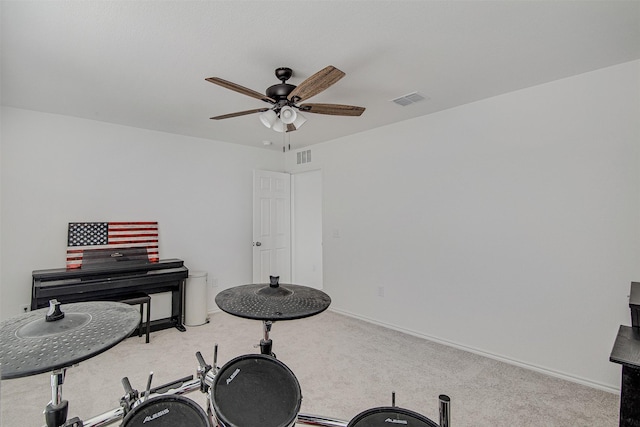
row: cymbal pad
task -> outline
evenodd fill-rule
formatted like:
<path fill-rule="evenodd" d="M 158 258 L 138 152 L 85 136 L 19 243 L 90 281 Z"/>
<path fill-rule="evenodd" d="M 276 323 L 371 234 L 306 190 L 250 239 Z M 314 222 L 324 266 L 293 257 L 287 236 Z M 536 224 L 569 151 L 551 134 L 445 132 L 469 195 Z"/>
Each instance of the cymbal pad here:
<path fill-rule="evenodd" d="M 221 310 L 236 316 L 251 319 L 272 321 L 281 320 L 292 320 L 311 316 L 319 313 L 327 309 L 331 302 L 331 298 L 325 293 L 317 289 L 301 285 L 287 284 L 280 284 L 274 287 L 267 283 L 243 285 L 227 289 L 221 292 L 216 296 L 215 301 Z"/>
<path fill-rule="evenodd" d="M 66 314 L 64 318 L 51 322 L 44 320 L 49 308 L 38 309 L 0 322 L 0 361 L 2 365 L 1 378 L 6 379 L 24 377 L 71 366 L 96 355 L 114 346 L 132 333 L 140 323 L 140 314 L 136 307 L 116 302 L 105 301 L 62 304 L 61 309 Z"/>

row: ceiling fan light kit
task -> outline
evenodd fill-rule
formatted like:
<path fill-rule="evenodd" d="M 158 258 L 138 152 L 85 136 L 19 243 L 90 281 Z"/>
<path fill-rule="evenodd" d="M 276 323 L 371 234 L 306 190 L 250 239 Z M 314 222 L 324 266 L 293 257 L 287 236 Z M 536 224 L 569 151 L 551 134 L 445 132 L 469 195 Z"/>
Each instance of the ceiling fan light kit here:
<path fill-rule="evenodd" d="M 277 132 L 281 132 L 279 133 L 285 132 L 286 126 L 285 128 L 285 124 L 280 120 L 277 120 L 271 128 Z"/>
<path fill-rule="evenodd" d="M 307 120 L 301 113 L 297 112 L 290 107 L 283 107 L 278 114 L 273 109 L 263 112 L 260 116 L 261 122 L 267 127 L 279 132 L 291 131 L 299 129 Z"/>
<path fill-rule="evenodd" d="M 292 124 L 296 120 L 297 116 L 296 112 L 291 107 L 287 106 L 286 106 L 281 109 L 280 114 L 280 119 L 286 124 Z"/>
<path fill-rule="evenodd" d="M 275 123 L 277 119 L 278 121 L 278 117 L 274 110 L 268 110 L 262 113 L 259 115 L 261 121 L 266 127 L 271 128 Z"/>
<path fill-rule="evenodd" d="M 272 104 L 271 108 L 254 109 L 212 117 L 213 120 L 218 120 L 241 116 L 260 112 L 260 121 L 267 127 L 279 132 L 290 132 L 298 129 L 308 120 L 298 111 L 303 111 L 318 114 L 346 116 L 360 116 L 366 108 L 357 106 L 334 104 L 317 104 L 309 103 L 297 105 L 297 103 L 305 100 L 325 90 L 343 77 L 345 73 L 332 66 L 328 66 L 306 79 L 300 85 L 296 86 L 286 83 L 293 73 L 289 67 L 281 67 L 275 70 L 275 75 L 282 82 L 271 86 L 266 90 L 265 95 L 223 79 L 216 77 L 206 78 L 207 81 L 237 92 L 263 101 Z"/>
<path fill-rule="evenodd" d="M 296 113 L 296 118 L 293 123 L 293 127 L 294 125 L 296 129 L 299 129 L 307 120 L 300 112 Z"/>

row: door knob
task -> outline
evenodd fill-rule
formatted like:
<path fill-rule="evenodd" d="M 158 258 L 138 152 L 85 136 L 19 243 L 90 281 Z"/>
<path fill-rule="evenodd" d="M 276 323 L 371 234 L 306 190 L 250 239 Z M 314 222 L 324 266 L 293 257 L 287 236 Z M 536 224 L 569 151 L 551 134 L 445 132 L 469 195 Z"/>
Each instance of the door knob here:
<path fill-rule="evenodd" d="M 261 246 L 261 242 L 256 242 L 255 245 L 257 246 Z"/>

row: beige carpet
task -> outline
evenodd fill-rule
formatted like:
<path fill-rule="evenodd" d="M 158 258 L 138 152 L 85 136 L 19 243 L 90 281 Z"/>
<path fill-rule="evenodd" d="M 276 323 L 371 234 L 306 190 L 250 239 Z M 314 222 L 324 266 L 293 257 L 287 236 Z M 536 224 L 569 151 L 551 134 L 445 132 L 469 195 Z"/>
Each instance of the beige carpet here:
<path fill-rule="evenodd" d="M 483 426 L 618 426 L 619 396 L 558 379 L 401 333 L 329 311 L 311 318 L 274 323 L 271 333 L 277 358 L 291 368 L 300 384 L 303 396 L 301 412 L 348 420 L 363 410 L 391 404 L 391 392 L 396 391 L 396 404 L 438 421 L 438 394 L 445 394 L 451 397 L 451 423 L 452 427 Z M 211 364 L 214 342 L 219 344 L 219 366 L 236 356 L 260 352 L 255 348 L 262 336 L 262 322 L 237 318 L 224 313 L 215 313 L 207 325 L 188 327 L 184 334 L 174 329 L 152 333 L 150 344 L 144 344 L 144 337 L 129 338 L 110 350 L 69 369 L 63 388 L 63 398 L 69 401 L 70 415 L 86 419 L 117 407 L 123 392 L 120 379 L 127 375 L 135 389 L 144 390 L 149 370 L 154 372 L 153 387 L 194 373 L 197 366 L 195 352 L 200 351 Z M 42 411 L 50 399 L 50 374 L 1 381 L 1 426 L 6 427 L 41 427 L 44 423 Z M 205 406 L 207 397 L 198 391 L 185 396 Z"/>

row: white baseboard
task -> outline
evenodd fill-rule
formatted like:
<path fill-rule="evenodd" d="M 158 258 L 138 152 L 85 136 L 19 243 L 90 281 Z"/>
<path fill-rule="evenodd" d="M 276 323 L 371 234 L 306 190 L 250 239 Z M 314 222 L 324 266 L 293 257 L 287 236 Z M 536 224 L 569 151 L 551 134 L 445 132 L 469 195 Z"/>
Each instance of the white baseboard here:
<path fill-rule="evenodd" d="M 612 386 L 572 375 L 538 366 L 481 350 L 461 344 L 425 334 L 373 319 L 343 310 L 332 307 L 328 310 L 354 318 L 400 332 L 465 351 L 495 360 L 527 369 L 572 382 L 615 394 L 620 395 L 620 390 Z"/>

